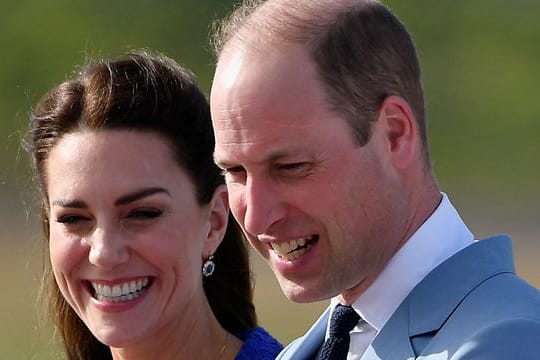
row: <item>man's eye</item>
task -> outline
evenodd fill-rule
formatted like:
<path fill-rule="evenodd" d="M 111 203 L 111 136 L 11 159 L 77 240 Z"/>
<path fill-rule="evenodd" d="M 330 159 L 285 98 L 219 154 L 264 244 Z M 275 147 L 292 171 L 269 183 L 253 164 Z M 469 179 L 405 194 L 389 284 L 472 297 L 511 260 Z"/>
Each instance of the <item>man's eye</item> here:
<path fill-rule="evenodd" d="M 304 162 L 298 162 L 296 163 L 290 163 L 282 164 L 278 165 L 278 168 L 282 170 L 299 170 L 304 168 L 307 167 L 308 164 Z"/>
<path fill-rule="evenodd" d="M 285 175 L 307 175 L 311 168 L 310 163 L 306 162 L 293 162 L 295 163 L 290 163 L 278 164 L 276 167 L 279 172 L 284 174 Z"/>
<path fill-rule="evenodd" d="M 233 167 L 230 167 L 222 169 L 222 174 L 228 182 L 243 182 L 245 179 L 246 174 L 245 169 L 241 166 L 237 166 Z"/>
<path fill-rule="evenodd" d="M 162 211 L 160 210 L 148 209 L 138 209 L 129 213 L 129 218 L 136 219 L 144 220 L 149 219 L 153 219 L 157 218 L 162 215 Z"/>
<path fill-rule="evenodd" d="M 223 175 L 232 174 L 236 174 L 241 173 L 244 171 L 243 167 L 239 166 L 235 166 L 237 167 L 231 167 L 222 169 L 222 171 Z"/>

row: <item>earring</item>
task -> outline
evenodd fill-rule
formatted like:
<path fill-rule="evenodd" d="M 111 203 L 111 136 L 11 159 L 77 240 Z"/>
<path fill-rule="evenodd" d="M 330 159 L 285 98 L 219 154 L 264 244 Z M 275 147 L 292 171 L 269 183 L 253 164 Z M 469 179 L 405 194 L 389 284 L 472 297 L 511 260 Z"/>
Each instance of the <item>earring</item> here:
<path fill-rule="evenodd" d="M 214 273 L 215 269 L 215 264 L 213 261 L 214 256 L 212 255 L 210 255 L 208 259 L 204 262 L 202 269 L 202 273 L 204 277 L 209 277 Z"/>

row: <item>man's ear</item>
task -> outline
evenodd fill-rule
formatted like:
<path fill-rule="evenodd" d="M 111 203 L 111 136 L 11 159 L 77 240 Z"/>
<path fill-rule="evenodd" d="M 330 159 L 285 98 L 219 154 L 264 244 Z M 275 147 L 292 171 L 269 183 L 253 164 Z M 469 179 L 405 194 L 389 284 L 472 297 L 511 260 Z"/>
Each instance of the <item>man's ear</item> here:
<path fill-rule="evenodd" d="M 228 222 L 228 218 L 229 210 L 227 189 L 225 185 L 221 185 L 216 188 L 212 199 L 208 205 L 209 216 L 208 221 L 208 232 L 205 239 L 205 243 L 203 253 L 203 258 L 207 258 L 214 253 L 219 246 L 224 237 Z"/>
<path fill-rule="evenodd" d="M 387 149 L 391 156 L 391 161 L 395 168 L 403 169 L 409 166 L 413 160 L 418 150 L 420 142 L 417 122 L 414 114 L 410 106 L 405 99 L 399 96 L 392 95 L 385 98 L 381 105 L 379 113 L 379 119 L 384 138 L 388 147 Z"/>

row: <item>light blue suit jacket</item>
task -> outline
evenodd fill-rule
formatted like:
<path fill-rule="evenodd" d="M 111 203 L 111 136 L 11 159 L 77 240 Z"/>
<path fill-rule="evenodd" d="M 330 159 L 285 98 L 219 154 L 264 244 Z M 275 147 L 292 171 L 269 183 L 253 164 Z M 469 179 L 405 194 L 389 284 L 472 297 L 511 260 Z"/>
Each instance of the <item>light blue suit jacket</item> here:
<path fill-rule="evenodd" d="M 506 360 L 540 359 L 540 292 L 515 275 L 510 239 L 506 236 L 499 236 L 477 242 L 459 252 L 440 265 L 418 284 L 402 303 L 376 337 L 361 359 L 366 360 L 403 360 L 407 359 L 440 360 L 446 359 L 457 360 L 475 359 Z M 306 360 L 314 358 L 324 339 L 329 313 L 328 308 L 307 333 L 287 346 L 276 359 Z"/>

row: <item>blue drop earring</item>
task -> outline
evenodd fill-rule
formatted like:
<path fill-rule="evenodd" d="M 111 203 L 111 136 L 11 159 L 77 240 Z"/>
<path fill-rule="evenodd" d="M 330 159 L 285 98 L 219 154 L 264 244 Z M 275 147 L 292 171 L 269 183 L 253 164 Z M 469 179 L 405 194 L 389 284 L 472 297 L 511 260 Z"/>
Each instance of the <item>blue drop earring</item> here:
<path fill-rule="evenodd" d="M 210 255 L 208 259 L 204 262 L 202 269 L 202 273 L 204 277 L 209 277 L 214 273 L 215 269 L 215 264 L 213 260 L 214 256 L 212 255 Z"/>

